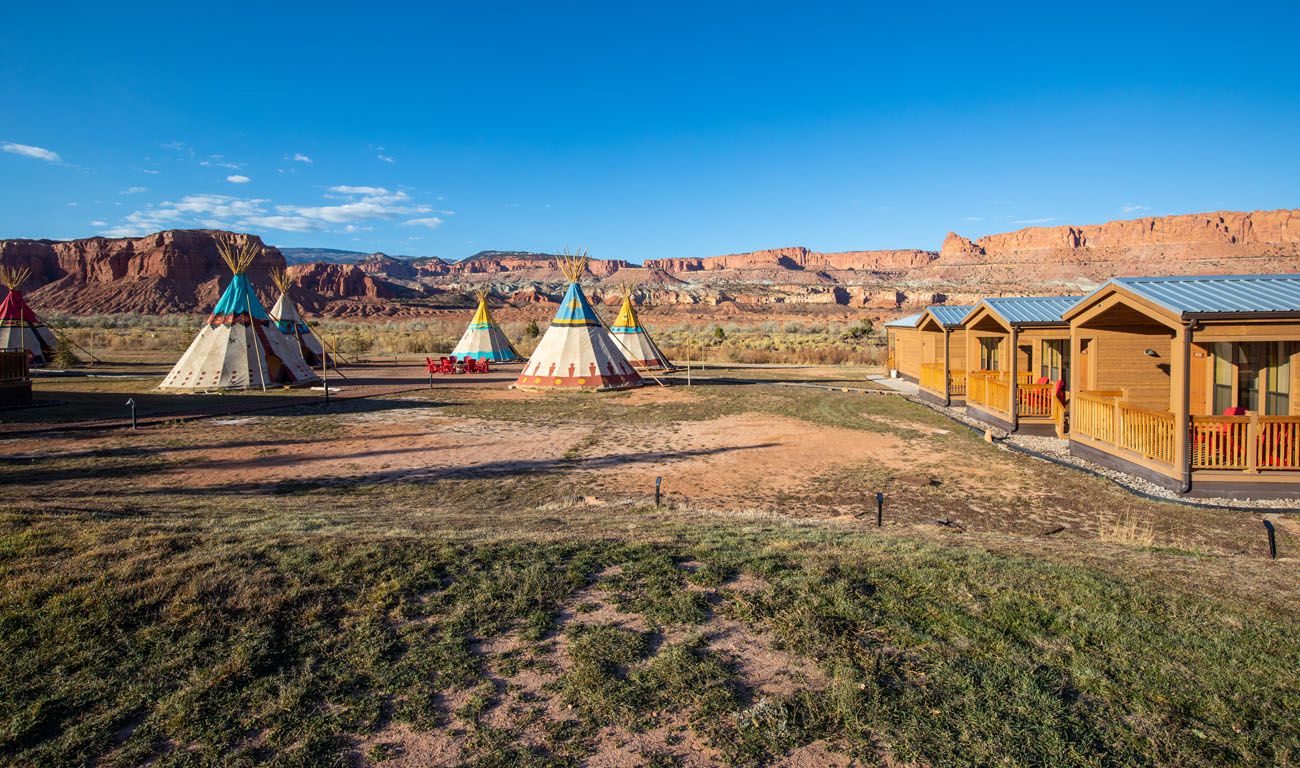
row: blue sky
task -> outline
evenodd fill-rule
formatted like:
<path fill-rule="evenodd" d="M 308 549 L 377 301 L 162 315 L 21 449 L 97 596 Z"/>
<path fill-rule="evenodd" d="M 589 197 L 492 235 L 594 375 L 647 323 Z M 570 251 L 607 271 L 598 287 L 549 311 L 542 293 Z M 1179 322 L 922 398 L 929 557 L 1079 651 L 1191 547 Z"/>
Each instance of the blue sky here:
<path fill-rule="evenodd" d="M 553 250 L 581 245 L 602 259 L 699 256 L 791 245 L 827 250 L 938 246 L 950 229 L 971 236 L 1035 225 L 1087 223 L 1152 214 L 1300 207 L 1300 55 L 1295 54 L 1300 5 L 1120 4 L 991 6 L 969 3 L 539 3 L 281 4 L 166 4 L 9 4 L 0 60 L 0 237 L 64 238 L 213 225 L 255 232 L 270 243 L 460 258 L 482 249 Z"/>

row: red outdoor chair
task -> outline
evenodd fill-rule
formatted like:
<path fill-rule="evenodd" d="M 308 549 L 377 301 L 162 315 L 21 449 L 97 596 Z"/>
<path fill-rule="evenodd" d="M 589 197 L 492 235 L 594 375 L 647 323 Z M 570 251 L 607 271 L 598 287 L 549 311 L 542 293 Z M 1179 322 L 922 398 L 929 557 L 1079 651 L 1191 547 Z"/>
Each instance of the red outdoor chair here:
<path fill-rule="evenodd" d="M 490 373 L 490 369 L 489 360 L 485 358 L 479 360 L 478 367 L 479 373 Z"/>
<path fill-rule="evenodd" d="M 1049 377 L 1043 376 L 1040 376 L 1035 384 L 1041 385 L 1045 385 L 1050 383 Z"/>
<path fill-rule="evenodd" d="M 454 365 L 454 358 L 441 357 L 440 362 L 439 373 L 444 374 L 451 374 L 455 372 Z"/>
<path fill-rule="evenodd" d="M 473 374 L 478 372 L 476 359 L 471 357 L 466 357 L 464 360 L 464 371 L 468 374 Z"/>

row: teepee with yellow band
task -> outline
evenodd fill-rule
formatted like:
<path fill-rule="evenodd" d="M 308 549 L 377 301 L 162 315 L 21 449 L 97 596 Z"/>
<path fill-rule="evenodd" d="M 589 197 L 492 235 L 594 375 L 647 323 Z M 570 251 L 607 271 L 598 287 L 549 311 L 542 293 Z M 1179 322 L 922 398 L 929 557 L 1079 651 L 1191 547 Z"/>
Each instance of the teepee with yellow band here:
<path fill-rule="evenodd" d="M 579 284 L 589 256 L 584 252 L 576 255 L 566 254 L 557 261 L 569 284 L 555 316 L 517 381 L 516 386 L 523 388 L 613 390 L 642 386 L 643 380 L 619 350 L 618 346 L 588 301 Z"/>
<path fill-rule="evenodd" d="M 633 286 L 624 283 L 621 287 L 623 301 L 619 314 L 609 330 L 625 358 L 635 367 L 647 370 L 668 370 L 674 367 L 658 347 L 642 325 L 632 302 Z"/>
<path fill-rule="evenodd" d="M 465 357 L 496 362 L 514 362 L 522 359 L 505 334 L 495 322 L 487 303 L 488 290 L 480 290 L 476 292 L 478 299 L 477 309 L 465 332 L 452 352 L 453 357 Z"/>

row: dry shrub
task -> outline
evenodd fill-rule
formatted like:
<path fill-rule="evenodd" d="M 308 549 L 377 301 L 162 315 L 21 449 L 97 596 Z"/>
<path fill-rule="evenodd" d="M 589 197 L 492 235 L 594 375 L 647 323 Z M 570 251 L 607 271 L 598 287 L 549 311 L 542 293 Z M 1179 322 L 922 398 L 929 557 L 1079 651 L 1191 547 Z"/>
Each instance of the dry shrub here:
<path fill-rule="evenodd" d="M 1154 546 L 1155 542 L 1155 533 L 1149 520 L 1141 519 L 1137 516 L 1127 513 L 1113 519 L 1099 517 L 1098 524 L 1098 536 L 1100 540 L 1132 547 L 1147 548 Z"/>

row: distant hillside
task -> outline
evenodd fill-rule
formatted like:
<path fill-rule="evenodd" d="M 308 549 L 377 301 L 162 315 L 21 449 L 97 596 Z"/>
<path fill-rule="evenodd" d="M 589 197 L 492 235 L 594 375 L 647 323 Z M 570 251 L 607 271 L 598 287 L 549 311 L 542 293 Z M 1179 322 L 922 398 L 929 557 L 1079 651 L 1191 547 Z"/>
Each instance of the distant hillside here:
<path fill-rule="evenodd" d="M 296 248 L 287 247 L 279 249 L 288 264 L 326 263 L 339 264 L 359 264 L 373 256 L 380 256 L 403 260 L 412 260 L 418 257 L 400 255 L 392 256 L 378 252 L 362 252 L 325 248 Z"/>

